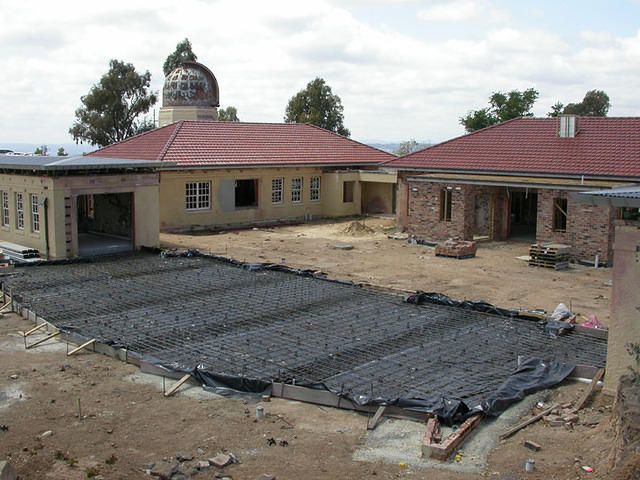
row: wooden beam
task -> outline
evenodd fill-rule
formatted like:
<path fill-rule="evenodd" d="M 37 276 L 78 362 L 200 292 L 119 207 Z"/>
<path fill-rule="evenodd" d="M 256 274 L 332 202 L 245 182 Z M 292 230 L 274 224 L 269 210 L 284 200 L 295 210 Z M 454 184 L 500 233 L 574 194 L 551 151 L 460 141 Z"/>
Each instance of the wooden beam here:
<path fill-rule="evenodd" d="M 58 331 L 54 333 L 42 339 L 41 339 L 30 345 L 28 345 L 24 348 L 28 349 L 32 348 L 45 342 L 61 334 L 61 333 L 62 332 Z"/>
<path fill-rule="evenodd" d="M 91 345 L 95 343 L 96 341 L 96 339 L 92 339 L 85 343 L 72 350 L 67 353 L 67 356 L 70 356 Z"/>
<path fill-rule="evenodd" d="M 168 397 L 172 395 L 185 383 L 190 379 L 191 375 L 192 374 L 186 374 L 177 382 L 166 392 L 164 394 L 165 397 Z"/>
<path fill-rule="evenodd" d="M 374 415 L 370 420 L 368 423 L 367 428 L 369 430 L 374 430 L 379 422 L 384 413 L 386 409 L 386 406 L 382 405 L 384 406 L 380 406 Z"/>
<path fill-rule="evenodd" d="M 4 312 L 4 310 L 11 306 L 11 300 L 10 300 L 0 307 L 0 312 Z"/>
<path fill-rule="evenodd" d="M 595 374 L 591 381 L 591 385 L 579 400 L 574 407 L 576 411 L 581 409 L 585 404 L 595 389 L 598 383 L 604 376 L 605 370 L 601 368 Z"/>
<path fill-rule="evenodd" d="M 45 322 L 44 322 L 34 327 L 26 332 L 23 333 L 23 336 L 26 337 L 39 330 L 47 326 L 48 324 Z"/>
<path fill-rule="evenodd" d="M 550 407 L 542 411 L 538 414 L 519 424 L 504 433 L 498 437 L 502 440 L 509 437 L 518 431 L 531 424 L 537 421 L 555 409 L 559 407 L 559 403 L 555 403 Z"/>

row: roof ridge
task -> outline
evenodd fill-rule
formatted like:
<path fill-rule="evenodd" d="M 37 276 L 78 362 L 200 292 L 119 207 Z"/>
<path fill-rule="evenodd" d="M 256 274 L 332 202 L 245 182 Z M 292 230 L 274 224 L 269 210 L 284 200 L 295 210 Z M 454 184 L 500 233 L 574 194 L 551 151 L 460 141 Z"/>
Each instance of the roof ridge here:
<path fill-rule="evenodd" d="M 466 133 L 463 134 L 433 145 L 430 145 L 424 148 L 407 154 L 388 161 L 389 162 L 393 162 L 400 159 L 405 159 L 408 157 L 412 156 L 430 149 L 444 145 L 459 139 L 469 137 L 481 132 L 483 132 L 493 128 L 499 127 L 503 125 L 528 118 L 533 119 L 545 119 L 547 118 L 527 117 L 516 117 L 511 119 L 476 130 L 472 132 Z"/>
<path fill-rule="evenodd" d="M 168 125 L 166 126 L 160 127 L 145 131 L 124 139 L 120 141 L 101 147 L 98 149 L 88 153 L 87 155 L 90 155 L 110 147 L 124 143 L 137 138 L 152 134 L 162 129 L 163 129 L 168 127 L 172 125 Z"/>
<path fill-rule="evenodd" d="M 185 120 L 183 120 L 173 123 L 175 124 L 169 124 L 174 126 L 174 130 L 165 144 L 165 145 L 158 155 L 156 159 L 158 161 L 162 161 L 165 155 L 170 147 L 172 143 L 175 139 Z"/>
<path fill-rule="evenodd" d="M 388 160 L 386 161 L 391 161 L 399 157 L 394 154 L 373 146 L 364 143 L 353 139 L 349 137 L 344 136 L 337 133 L 307 122 L 303 124 L 294 123 L 297 125 L 303 125 L 312 127 L 323 131 L 347 140 L 369 148 L 373 149 L 394 157 L 396 157 Z"/>

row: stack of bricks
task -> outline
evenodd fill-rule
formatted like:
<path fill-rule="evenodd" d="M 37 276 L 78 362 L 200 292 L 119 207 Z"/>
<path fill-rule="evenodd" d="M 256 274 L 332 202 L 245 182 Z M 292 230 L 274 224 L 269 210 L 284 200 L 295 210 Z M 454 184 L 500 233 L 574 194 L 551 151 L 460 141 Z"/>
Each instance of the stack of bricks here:
<path fill-rule="evenodd" d="M 435 255 L 455 258 L 459 259 L 475 257 L 477 246 L 475 241 L 465 241 L 458 238 L 452 238 L 438 244 L 435 248 Z"/>

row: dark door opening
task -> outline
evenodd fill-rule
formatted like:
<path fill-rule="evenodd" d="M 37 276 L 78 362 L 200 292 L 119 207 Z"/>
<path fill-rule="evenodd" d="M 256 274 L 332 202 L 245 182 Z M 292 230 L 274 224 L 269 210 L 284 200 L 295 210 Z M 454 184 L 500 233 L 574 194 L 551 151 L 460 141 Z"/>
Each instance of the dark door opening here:
<path fill-rule="evenodd" d="M 235 185 L 235 207 L 240 208 L 257 207 L 258 203 L 257 198 L 257 192 L 258 190 L 257 185 L 258 179 L 243 179 L 241 180 L 236 180 Z"/>
<path fill-rule="evenodd" d="M 133 193 L 123 193 L 78 195 L 77 200 L 78 240 L 78 256 L 88 256 L 115 253 L 133 250 Z"/>
<path fill-rule="evenodd" d="M 511 191 L 510 196 L 509 233 L 509 239 L 520 238 L 526 241 L 535 241 L 537 221 L 537 206 L 538 196 L 536 192 L 526 191 Z"/>

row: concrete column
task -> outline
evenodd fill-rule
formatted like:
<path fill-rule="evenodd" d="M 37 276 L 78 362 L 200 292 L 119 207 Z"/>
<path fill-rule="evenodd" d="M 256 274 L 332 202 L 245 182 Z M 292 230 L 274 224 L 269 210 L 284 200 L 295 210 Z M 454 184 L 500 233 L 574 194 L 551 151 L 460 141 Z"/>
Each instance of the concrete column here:
<path fill-rule="evenodd" d="M 638 368 L 633 357 L 626 351 L 626 345 L 630 343 L 640 343 L 640 226 L 621 225 L 616 228 L 614 248 L 613 288 L 611 304 L 611 319 L 608 337 L 608 349 L 604 392 L 611 394 L 615 394 L 620 376 L 627 374 L 629 365 Z"/>

